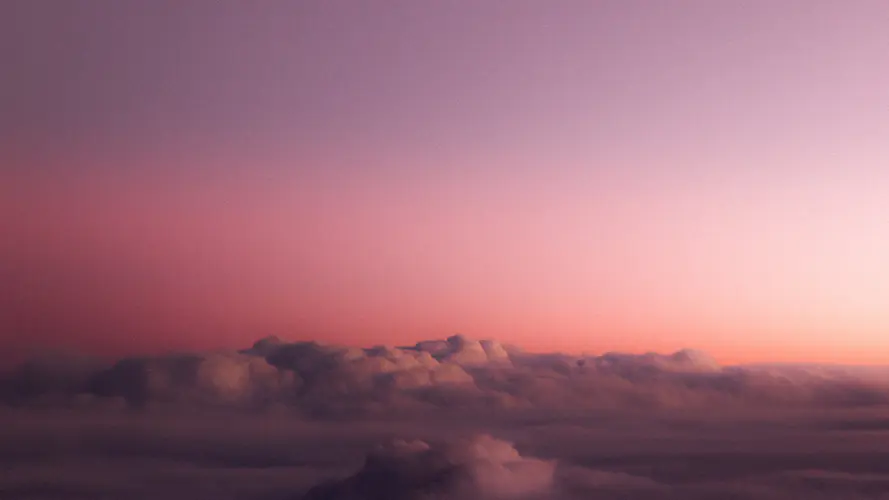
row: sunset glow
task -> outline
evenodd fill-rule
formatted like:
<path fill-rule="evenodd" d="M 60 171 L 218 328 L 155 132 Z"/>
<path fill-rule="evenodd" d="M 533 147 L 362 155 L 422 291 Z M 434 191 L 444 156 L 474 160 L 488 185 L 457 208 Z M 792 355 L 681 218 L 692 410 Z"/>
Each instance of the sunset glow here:
<path fill-rule="evenodd" d="M 560 2 L 122 2 L 113 9 L 67 9 L 64 2 L 21 2 L 15 19 L 0 19 L 0 50 L 16 47 L 4 71 L 12 76 L 0 118 L 0 297 L 0 329 L 7 355 L 16 357 L 46 345 L 106 354 L 247 345 L 265 335 L 353 344 L 406 344 L 459 332 L 541 351 L 595 352 L 702 349 L 724 363 L 774 361 L 889 362 L 889 1 L 644 2 L 579 0 Z"/>

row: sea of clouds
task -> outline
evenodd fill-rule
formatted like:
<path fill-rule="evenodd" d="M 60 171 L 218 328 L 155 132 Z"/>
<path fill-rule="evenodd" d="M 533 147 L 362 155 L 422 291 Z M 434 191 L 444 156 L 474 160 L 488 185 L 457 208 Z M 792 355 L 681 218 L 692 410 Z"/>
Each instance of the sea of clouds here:
<path fill-rule="evenodd" d="M 721 499 L 725 498 L 806 499 L 889 498 L 889 370 L 832 366 L 721 366 L 704 353 L 687 349 L 670 354 L 605 354 L 593 356 L 530 353 L 492 341 L 455 336 L 408 346 L 359 348 L 265 338 L 243 351 L 170 354 L 105 361 L 62 355 L 38 357 L 5 374 L 0 383 L 0 498 L 98 498 L 375 500 L 446 499 Z"/>

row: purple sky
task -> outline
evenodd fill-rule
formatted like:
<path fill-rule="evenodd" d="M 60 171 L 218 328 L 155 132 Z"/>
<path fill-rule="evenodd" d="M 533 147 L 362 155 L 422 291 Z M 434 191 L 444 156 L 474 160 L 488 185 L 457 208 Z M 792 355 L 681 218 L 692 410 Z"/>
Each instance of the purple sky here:
<path fill-rule="evenodd" d="M 546 348 L 643 350 L 701 347 L 724 359 L 811 359 L 889 361 L 889 280 L 889 1 L 639 1 L 225 1 L 5 0 L 0 7 L 0 60 L 4 61 L 0 121 L 4 223 L 0 254 L 11 276 L 0 289 L 9 298 L 0 327 L 17 345 L 64 344 L 100 349 L 240 344 L 269 331 L 341 341 L 399 342 L 458 331 Z"/>

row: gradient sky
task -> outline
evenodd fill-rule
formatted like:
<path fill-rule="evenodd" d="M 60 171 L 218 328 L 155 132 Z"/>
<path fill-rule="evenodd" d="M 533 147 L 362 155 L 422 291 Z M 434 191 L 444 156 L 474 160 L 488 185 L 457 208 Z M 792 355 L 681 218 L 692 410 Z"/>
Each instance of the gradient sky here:
<path fill-rule="evenodd" d="M 704 349 L 724 361 L 816 361 L 889 363 L 889 2 L 882 0 L 616 1 L 434 1 L 6 0 L 0 4 L 0 214 L 0 335 L 7 353 L 51 346 L 107 353 L 243 345 L 266 334 L 364 344 L 411 342 L 459 333 L 518 343 L 530 349 L 579 351 Z"/>

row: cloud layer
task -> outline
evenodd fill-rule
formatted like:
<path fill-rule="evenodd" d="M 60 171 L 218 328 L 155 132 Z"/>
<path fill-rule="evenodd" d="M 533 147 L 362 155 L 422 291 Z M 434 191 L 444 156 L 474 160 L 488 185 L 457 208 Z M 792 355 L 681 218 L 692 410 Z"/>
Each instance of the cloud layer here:
<path fill-rule="evenodd" d="M 5 499 L 103 499 L 324 500 L 412 499 L 531 500 L 705 500 L 883 499 L 889 494 L 889 440 L 874 428 L 886 428 L 884 411 L 796 411 L 732 417 L 709 415 L 699 411 L 674 414 L 665 411 L 642 414 L 587 412 L 580 419 L 556 412 L 541 414 L 537 420 L 516 421 L 479 412 L 461 420 L 445 415 L 424 418 L 339 422 L 310 421 L 281 415 L 158 414 L 28 410 L 0 411 L 0 495 Z M 844 428 L 854 421 L 864 430 Z"/>
<path fill-rule="evenodd" d="M 889 403 L 889 379 L 882 372 L 812 366 L 721 366 L 705 353 L 688 349 L 669 354 L 635 354 L 607 353 L 596 356 L 528 353 L 492 340 L 479 341 L 456 335 L 443 340 L 423 341 L 407 347 L 376 346 L 365 348 L 330 345 L 313 342 L 286 342 L 274 337 L 262 339 L 241 352 L 213 352 L 124 358 L 111 363 L 58 356 L 32 360 L 2 379 L 2 395 L 7 402 L 16 406 L 93 405 L 152 409 L 205 408 L 272 409 L 316 417 L 349 417 L 418 414 L 433 411 L 457 412 L 483 409 L 506 412 L 525 410 L 573 410 L 651 408 L 846 407 L 876 406 Z"/>

